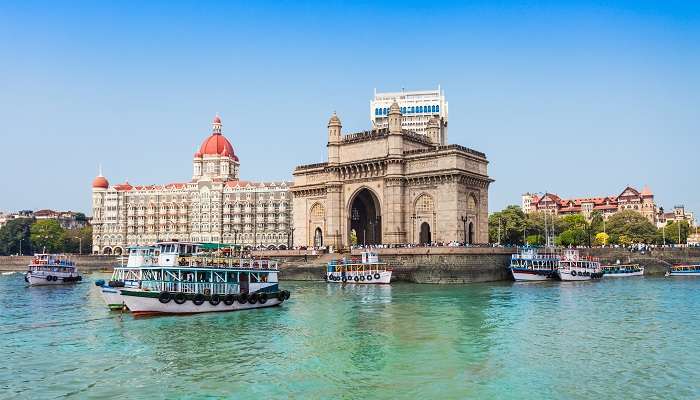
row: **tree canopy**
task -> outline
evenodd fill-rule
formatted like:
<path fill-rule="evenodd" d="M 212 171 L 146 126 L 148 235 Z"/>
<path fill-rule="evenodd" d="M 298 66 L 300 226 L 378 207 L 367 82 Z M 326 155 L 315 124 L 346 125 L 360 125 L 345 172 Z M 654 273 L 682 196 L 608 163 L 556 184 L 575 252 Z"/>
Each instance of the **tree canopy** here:
<path fill-rule="evenodd" d="M 0 255 L 20 254 L 20 239 L 21 241 L 21 254 L 32 254 L 33 250 L 32 243 L 30 239 L 30 234 L 31 226 L 35 221 L 31 218 L 18 218 L 8 221 L 0 230 Z"/>
<path fill-rule="evenodd" d="M 63 250 L 65 236 L 65 232 L 57 220 L 49 219 L 36 221 L 31 227 L 31 240 L 34 248 L 38 251 L 53 253 L 59 252 Z"/>

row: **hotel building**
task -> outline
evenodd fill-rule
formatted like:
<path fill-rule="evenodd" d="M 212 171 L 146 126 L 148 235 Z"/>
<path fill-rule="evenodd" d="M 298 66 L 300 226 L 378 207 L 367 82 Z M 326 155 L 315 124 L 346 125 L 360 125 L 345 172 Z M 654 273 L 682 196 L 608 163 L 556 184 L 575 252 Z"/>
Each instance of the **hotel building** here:
<path fill-rule="evenodd" d="M 389 112 L 392 103 L 397 103 L 402 114 L 401 129 L 413 132 L 423 135 L 427 135 L 430 121 L 435 118 L 439 123 L 440 127 L 437 143 L 444 146 L 447 141 L 448 104 L 439 86 L 437 90 L 409 91 L 377 93 L 375 88 L 374 98 L 370 102 L 370 118 L 373 129 L 388 128 Z"/>

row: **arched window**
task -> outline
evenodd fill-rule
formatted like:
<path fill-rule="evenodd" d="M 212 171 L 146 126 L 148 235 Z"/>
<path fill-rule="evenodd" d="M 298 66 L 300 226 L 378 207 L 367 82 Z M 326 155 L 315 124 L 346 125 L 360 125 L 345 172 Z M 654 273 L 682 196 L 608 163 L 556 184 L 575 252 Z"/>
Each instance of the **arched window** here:
<path fill-rule="evenodd" d="M 312 207 L 310 211 L 310 219 L 314 221 L 323 221 L 325 218 L 325 212 L 322 205 L 319 203 L 315 203 Z"/>
<path fill-rule="evenodd" d="M 424 195 L 419 196 L 415 203 L 415 213 L 418 215 L 431 215 L 434 211 L 434 202 L 432 197 L 426 194 L 422 194 Z"/>
<path fill-rule="evenodd" d="M 473 194 L 469 194 L 467 200 L 467 211 L 470 213 L 476 213 L 477 209 L 477 203 L 476 199 Z"/>

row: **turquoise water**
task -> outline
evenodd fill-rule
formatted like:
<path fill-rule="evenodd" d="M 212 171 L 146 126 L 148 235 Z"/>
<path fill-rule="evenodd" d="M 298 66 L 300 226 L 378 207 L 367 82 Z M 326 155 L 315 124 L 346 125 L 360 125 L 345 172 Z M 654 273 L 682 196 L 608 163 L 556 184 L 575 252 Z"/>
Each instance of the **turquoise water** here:
<path fill-rule="evenodd" d="M 281 307 L 233 313 L 135 319 L 106 309 L 95 286 L 90 283 L 67 287 L 25 287 L 21 274 L 0 277 L 0 398 L 38 399 L 43 398 L 195 398 L 394 399 L 398 398 L 565 399 L 647 399 L 700 398 L 700 323 L 698 318 L 700 278 L 617 278 L 599 282 L 523 284 L 503 283 L 450 286 L 400 284 L 389 286 L 342 287 L 338 284 L 287 282 L 282 285 L 292 291 L 292 298 Z"/>

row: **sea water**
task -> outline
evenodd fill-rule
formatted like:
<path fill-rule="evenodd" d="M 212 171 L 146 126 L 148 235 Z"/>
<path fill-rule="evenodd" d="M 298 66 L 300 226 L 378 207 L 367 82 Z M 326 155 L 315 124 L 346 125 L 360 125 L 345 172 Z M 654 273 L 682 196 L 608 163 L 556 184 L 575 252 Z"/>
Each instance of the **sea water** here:
<path fill-rule="evenodd" d="M 107 309 L 92 281 L 106 276 L 90 275 L 83 284 L 55 287 L 26 287 L 21 274 L 0 276 L 0 399 L 83 398 L 163 399 L 188 398 L 396 399 L 400 398 L 445 399 L 700 399 L 700 278 L 607 278 L 599 282 L 493 283 L 448 286 L 404 284 L 359 286 L 308 282 L 283 282 L 281 286 L 291 291 L 291 299 L 279 307 L 239 312 L 140 318 Z"/>

